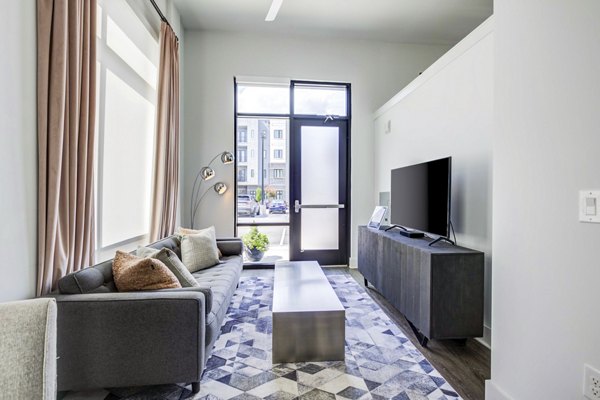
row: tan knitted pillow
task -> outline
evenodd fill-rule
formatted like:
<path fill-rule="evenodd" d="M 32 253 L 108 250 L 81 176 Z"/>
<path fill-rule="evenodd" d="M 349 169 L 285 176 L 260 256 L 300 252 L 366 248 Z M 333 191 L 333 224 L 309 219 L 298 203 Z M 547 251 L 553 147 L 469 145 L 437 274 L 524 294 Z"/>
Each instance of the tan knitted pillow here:
<path fill-rule="evenodd" d="M 181 288 L 181 285 L 175 275 L 159 260 L 152 258 L 141 258 L 125 252 L 117 251 L 112 267 L 115 284 L 117 288 L 120 292 L 151 290 L 165 289 L 170 288 Z"/>
<path fill-rule="evenodd" d="M 218 249 L 216 244 L 215 233 L 215 228 L 212 226 L 193 234 L 183 235 L 181 238 L 181 247 L 182 261 L 188 270 L 193 273 L 202 269 L 211 267 L 219 263 Z"/>
<path fill-rule="evenodd" d="M 201 233 L 206 230 L 198 230 L 180 227 L 178 229 L 178 234 L 181 236 Z M 217 248 L 218 253 L 218 257 L 221 258 L 223 257 L 221 250 Z M 208 229 L 215 228 L 213 227 L 209 227 L 211 228 L 206 228 Z"/>

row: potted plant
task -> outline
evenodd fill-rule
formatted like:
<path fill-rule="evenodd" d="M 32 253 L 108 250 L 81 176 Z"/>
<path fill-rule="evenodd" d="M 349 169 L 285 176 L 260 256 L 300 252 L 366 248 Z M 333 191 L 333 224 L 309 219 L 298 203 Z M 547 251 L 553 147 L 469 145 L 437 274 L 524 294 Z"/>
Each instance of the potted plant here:
<path fill-rule="evenodd" d="M 248 258 L 255 262 L 259 261 L 264 257 L 264 252 L 268 250 L 269 240 L 267 235 L 258 231 L 257 227 L 253 226 L 247 233 L 242 236 L 242 240 L 244 244 Z"/>

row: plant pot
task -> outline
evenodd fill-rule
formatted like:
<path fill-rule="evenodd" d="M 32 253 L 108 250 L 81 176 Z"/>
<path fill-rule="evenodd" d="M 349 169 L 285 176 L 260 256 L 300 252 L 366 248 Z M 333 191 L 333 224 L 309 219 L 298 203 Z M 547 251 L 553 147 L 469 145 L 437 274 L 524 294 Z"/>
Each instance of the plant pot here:
<path fill-rule="evenodd" d="M 260 261 L 263 257 L 264 256 L 264 252 L 259 250 L 255 248 L 256 249 L 249 250 L 251 249 L 246 249 L 246 253 L 249 259 L 252 261 L 256 262 Z"/>

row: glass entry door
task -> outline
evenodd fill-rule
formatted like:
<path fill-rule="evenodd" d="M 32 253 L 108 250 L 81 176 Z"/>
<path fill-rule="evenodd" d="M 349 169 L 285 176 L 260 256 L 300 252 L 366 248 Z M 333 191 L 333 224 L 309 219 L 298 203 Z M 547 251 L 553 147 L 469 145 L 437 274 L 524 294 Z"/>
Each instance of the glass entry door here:
<path fill-rule="evenodd" d="M 292 118 L 291 142 L 290 217 L 290 260 L 316 260 L 322 265 L 348 265 L 348 218 L 349 214 L 348 195 L 348 160 L 347 156 L 348 130 L 348 120 L 329 117 Z"/>

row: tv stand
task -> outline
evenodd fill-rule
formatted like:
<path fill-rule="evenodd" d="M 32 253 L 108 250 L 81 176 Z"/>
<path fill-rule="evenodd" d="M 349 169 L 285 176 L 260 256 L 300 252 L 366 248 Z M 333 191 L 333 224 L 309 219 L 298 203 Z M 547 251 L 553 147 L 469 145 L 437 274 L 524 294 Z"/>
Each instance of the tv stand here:
<path fill-rule="evenodd" d="M 400 229 L 399 233 L 403 236 L 410 238 L 422 238 L 425 236 L 424 233 L 410 230 L 403 226 L 399 225 L 393 225 L 384 230 L 387 232 L 395 228 L 396 228 Z"/>
<path fill-rule="evenodd" d="M 440 242 L 445 242 L 449 243 L 453 245 L 456 245 L 456 243 L 450 239 L 446 237 L 438 237 L 438 238 L 428 244 L 430 247 Z"/>
<path fill-rule="evenodd" d="M 358 268 L 364 278 L 367 285 L 374 288 L 408 320 L 416 335 L 420 344 L 425 347 L 430 339 L 463 339 L 483 336 L 484 282 L 484 254 L 481 252 L 447 244 L 442 240 L 438 241 L 436 246 L 428 246 L 433 241 L 424 238 L 420 239 L 408 238 L 395 233 L 372 229 L 365 226 L 359 226 L 358 237 Z"/>

